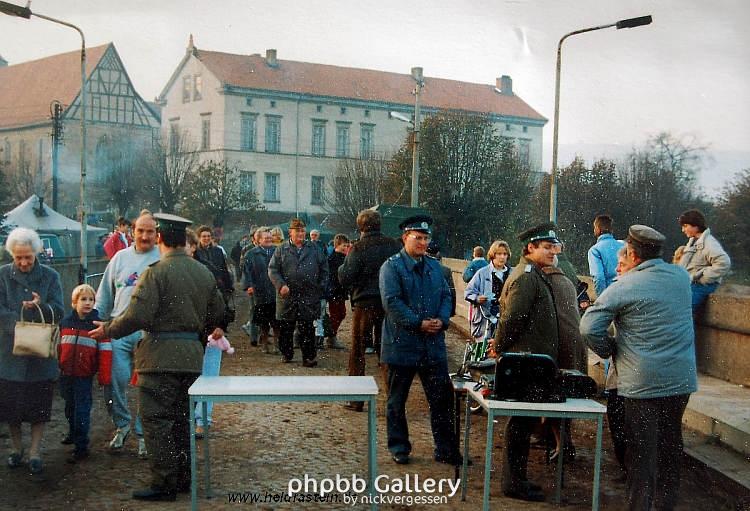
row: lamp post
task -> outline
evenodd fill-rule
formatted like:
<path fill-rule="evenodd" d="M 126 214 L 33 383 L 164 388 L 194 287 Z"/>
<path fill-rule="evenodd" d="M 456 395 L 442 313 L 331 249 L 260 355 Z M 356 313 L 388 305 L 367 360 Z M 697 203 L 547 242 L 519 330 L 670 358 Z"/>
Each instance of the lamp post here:
<path fill-rule="evenodd" d="M 79 210 L 81 227 L 80 242 L 80 256 L 79 283 L 85 283 L 87 271 L 87 231 L 85 199 L 86 195 L 86 125 L 85 118 L 86 96 L 86 53 L 85 38 L 81 29 L 70 23 L 33 12 L 29 7 L 23 7 L 0 0 L 0 12 L 9 15 L 29 19 L 33 16 L 55 23 L 69 27 L 77 31 L 81 38 L 81 88 L 80 95 L 81 133 L 80 191 Z"/>
<path fill-rule="evenodd" d="M 389 112 L 389 118 L 393 118 L 412 125 L 414 136 L 411 187 L 411 195 L 410 206 L 415 208 L 419 206 L 419 178 L 420 170 L 419 166 L 420 118 L 420 112 L 419 95 L 424 85 L 423 74 L 423 69 L 420 67 L 414 67 L 411 71 L 411 75 L 417 83 L 413 92 L 415 96 L 415 111 L 413 120 L 397 112 L 393 111 Z"/>
<path fill-rule="evenodd" d="M 579 34 L 614 27 L 618 29 L 638 27 L 652 23 L 652 17 L 650 15 L 622 20 L 609 24 L 582 29 L 565 34 L 559 41 L 557 52 L 555 89 L 554 124 L 553 131 L 552 166 L 550 184 L 550 205 L 549 218 L 551 222 L 557 222 L 557 184 L 556 180 L 558 152 L 559 99 L 560 95 L 561 56 L 562 48 L 562 44 L 568 37 Z"/>
<path fill-rule="evenodd" d="M 420 172 L 419 163 L 420 123 L 420 108 L 419 97 L 421 90 L 424 85 L 423 74 L 423 69 L 420 67 L 412 67 L 411 74 L 416 83 L 414 91 L 415 99 L 415 109 L 413 131 L 414 135 L 413 150 L 412 184 L 411 195 L 411 207 L 415 208 L 419 207 L 419 176 Z"/>

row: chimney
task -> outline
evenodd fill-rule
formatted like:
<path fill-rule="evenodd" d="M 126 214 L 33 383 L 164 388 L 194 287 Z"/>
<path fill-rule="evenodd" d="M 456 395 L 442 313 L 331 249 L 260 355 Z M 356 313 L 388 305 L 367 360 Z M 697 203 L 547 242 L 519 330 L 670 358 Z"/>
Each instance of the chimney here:
<path fill-rule="evenodd" d="M 496 79 L 496 87 L 500 92 L 501 94 L 506 95 L 513 96 L 512 84 L 512 80 L 510 76 L 506 75 L 502 75 L 501 77 Z"/>
<path fill-rule="evenodd" d="M 0 68 L 3 67 L 7 67 L 8 65 L 8 61 L 3 58 L 4 57 L 0 56 Z"/>
<path fill-rule="evenodd" d="M 275 49 L 267 49 L 266 52 L 266 64 L 270 67 L 278 67 L 277 54 L 277 50 Z"/>

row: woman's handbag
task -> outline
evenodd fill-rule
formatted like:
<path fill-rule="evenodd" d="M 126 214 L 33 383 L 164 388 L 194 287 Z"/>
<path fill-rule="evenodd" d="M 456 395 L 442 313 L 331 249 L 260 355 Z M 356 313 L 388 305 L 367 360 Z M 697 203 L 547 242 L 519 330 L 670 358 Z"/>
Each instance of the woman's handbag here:
<path fill-rule="evenodd" d="M 48 304 L 51 314 L 51 322 L 46 324 L 43 313 L 39 305 L 35 305 L 41 314 L 42 322 L 24 321 L 22 307 L 20 320 L 15 324 L 14 344 L 12 354 L 19 356 L 31 356 L 41 358 L 56 358 L 60 337 L 58 325 L 54 324 L 54 312 L 51 306 Z"/>

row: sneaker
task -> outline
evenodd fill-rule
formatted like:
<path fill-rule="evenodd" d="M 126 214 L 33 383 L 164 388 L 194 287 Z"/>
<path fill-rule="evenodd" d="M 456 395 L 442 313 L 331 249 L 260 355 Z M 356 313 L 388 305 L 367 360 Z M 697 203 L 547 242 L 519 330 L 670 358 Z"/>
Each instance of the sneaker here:
<path fill-rule="evenodd" d="M 147 459 L 148 457 L 148 452 L 146 446 L 145 440 L 143 437 L 139 437 L 138 440 L 138 457 L 141 459 Z"/>
<path fill-rule="evenodd" d="M 9 468 L 17 468 L 21 466 L 23 457 L 23 451 L 19 452 L 14 452 L 10 454 L 7 460 L 7 464 Z"/>
<path fill-rule="evenodd" d="M 32 475 L 40 474 L 43 470 L 43 464 L 41 458 L 36 457 L 29 459 L 29 470 Z"/>
<path fill-rule="evenodd" d="M 127 426 L 123 428 L 117 428 L 114 436 L 108 445 L 111 450 L 118 450 L 122 449 L 126 440 L 129 435 L 131 427 Z"/>
<path fill-rule="evenodd" d="M 250 324 L 248 323 L 241 325 L 241 328 L 245 334 L 249 336 L 250 338 L 251 334 Z"/>
<path fill-rule="evenodd" d="M 410 460 L 409 455 L 408 453 L 393 453 L 392 456 L 392 460 L 397 464 L 403 465 L 408 464 Z"/>
<path fill-rule="evenodd" d="M 367 355 L 371 355 L 376 353 L 375 349 L 371 347 L 367 347 L 365 350 L 365 354 Z"/>
<path fill-rule="evenodd" d="M 318 364 L 317 359 L 305 359 L 302 364 L 304 367 L 313 368 L 317 366 Z"/>
<path fill-rule="evenodd" d="M 74 443 L 73 437 L 71 433 L 69 433 L 61 440 L 61 444 L 66 445 L 70 445 Z"/>
<path fill-rule="evenodd" d="M 203 439 L 205 432 L 205 430 L 203 426 L 196 426 L 195 431 L 195 438 L 198 439 Z"/>

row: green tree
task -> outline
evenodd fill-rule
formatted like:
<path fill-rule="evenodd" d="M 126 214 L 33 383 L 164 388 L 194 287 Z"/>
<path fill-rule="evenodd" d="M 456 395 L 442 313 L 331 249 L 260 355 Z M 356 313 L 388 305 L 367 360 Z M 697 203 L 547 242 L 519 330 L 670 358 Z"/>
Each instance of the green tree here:
<path fill-rule="evenodd" d="M 464 252 L 479 242 L 486 243 L 497 237 L 507 237 L 516 230 L 517 224 L 526 216 L 524 204 L 528 202 L 532 191 L 528 181 L 529 170 L 519 163 L 513 141 L 499 136 L 488 116 L 448 112 L 442 112 L 426 118 L 421 124 L 420 169 L 420 206 L 428 210 L 435 219 L 436 237 L 442 241 L 442 251 L 445 255 L 462 256 Z M 394 168 L 403 182 L 410 182 L 412 143 L 411 136 L 394 157 Z"/>
<path fill-rule="evenodd" d="M 211 223 L 216 226 L 222 226 L 228 214 L 235 211 L 251 212 L 263 209 L 255 192 L 242 188 L 240 181 L 240 170 L 235 166 L 230 164 L 225 160 L 220 161 L 206 161 L 188 176 L 184 189 L 182 212 L 195 221 Z"/>
<path fill-rule="evenodd" d="M 747 241 L 750 237 L 750 169 L 745 169 L 735 175 L 733 181 L 724 188 L 717 202 L 713 221 L 710 226 L 731 257 L 734 269 L 747 281 L 750 277 L 750 255 L 747 249 Z"/>

